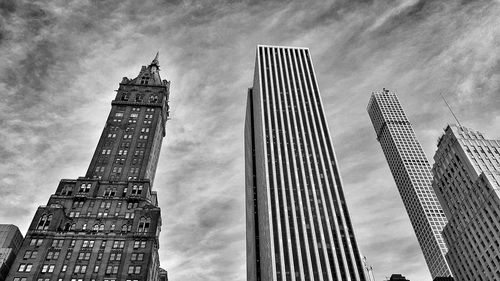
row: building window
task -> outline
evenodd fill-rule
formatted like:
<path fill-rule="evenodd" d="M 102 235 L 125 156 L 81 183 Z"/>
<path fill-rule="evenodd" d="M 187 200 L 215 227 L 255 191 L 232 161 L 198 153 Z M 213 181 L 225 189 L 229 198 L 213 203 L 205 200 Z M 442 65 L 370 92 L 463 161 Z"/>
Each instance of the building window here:
<path fill-rule="evenodd" d="M 44 264 L 42 267 L 41 273 L 52 273 L 54 271 L 55 265 L 52 265 Z"/>
<path fill-rule="evenodd" d="M 141 217 L 139 223 L 138 228 L 138 232 L 148 232 L 149 230 L 150 225 L 151 221 L 151 218 Z"/>
<path fill-rule="evenodd" d="M 34 266 L 30 263 L 26 264 L 22 263 L 23 264 L 20 264 L 18 268 L 18 272 L 31 272 L 32 266 Z"/>
<path fill-rule="evenodd" d="M 129 99 L 129 94 L 127 93 L 122 93 L 121 98 L 122 101 L 128 101 Z"/>
<path fill-rule="evenodd" d="M 136 97 L 136 102 L 143 102 L 144 95 L 142 94 L 137 94 Z M 142 82 L 141 83 L 142 85 Z"/>
<path fill-rule="evenodd" d="M 117 274 L 118 272 L 118 266 L 114 266 L 108 265 L 110 266 L 107 266 L 106 270 L 106 274 Z"/>
<path fill-rule="evenodd" d="M 37 258 L 38 251 L 28 251 L 30 250 L 26 251 L 24 257 L 23 255 L 23 259 Z"/>
<path fill-rule="evenodd" d="M 58 251 L 50 251 L 47 253 L 46 260 L 57 260 L 59 256 L 60 252 Z"/>
<path fill-rule="evenodd" d="M 65 196 L 69 196 L 72 195 L 73 186 L 66 185 L 66 187 L 65 185 L 61 191 L 61 195 Z"/>
<path fill-rule="evenodd" d="M 114 241 L 113 244 L 113 248 L 116 249 L 123 249 L 124 247 L 125 241 Z"/>
<path fill-rule="evenodd" d="M 151 95 L 149 98 L 149 102 L 152 103 L 157 103 L 158 101 L 158 96 L 156 95 Z"/>
<path fill-rule="evenodd" d="M 131 257 L 131 261 L 142 261 L 144 257 L 144 253 L 133 253 Z"/>
<path fill-rule="evenodd" d="M 122 256 L 122 253 L 113 253 L 113 251 L 110 255 L 110 256 L 109 260 L 112 261 L 120 261 Z"/>
<path fill-rule="evenodd" d="M 136 241 L 138 240 L 134 241 L 134 249 L 145 248 L 146 248 L 146 241 Z"/>
<path fill-rule="evenodd" d="M 52 242 L 51 247 L 57 248 L 61 248 L 63 245 L 64 240 L 60 239 L 54 239 Z"/>
<path fill-rule="evenodd" d="M 48 215 L 44 214 L 40 219 L 37 228 L 37 230 L 47 230 L 49 227 L 50 223 L 52 219 L 52 215 Z"/>
<path fill-rule="evenodd" d="M 77 259 L 80 260 L 90 260 L 91 253 L 89 252 L 80 252 Z"/>
<path fill-rule="evenodd" d="M 107 188 L 104 193 L 104 197 L 112 197 L 116 196 L 116 193 L 117 189 L 115 188 Z M 121 168 L 120 166 L 120 170 L 121 172 Z"/>
<path fill-rule="evenodd" d="M 90 191 L 91 185 L 90 183 L 86 184 L 81 184 L 79 191 L 79 192 L 88 193 Z"/>
<path fill-rule="evenodd" d="M 140 274 L 141 268 L 141 266 L 129 266 L 128 270 L 128 274 Z"/>
<path fill-rule="evenodd" d="M 93 247 L 95 243 L 95 241 L 93 240 L 84 240 L 82 246 L 84 248 L 93 248 Z"/>
<path fill-rule="evenodd" d="M 75 265 L 74 271 L 72 272 L 77 273 L 85 273 L 87 268 L 87 265 L 77 265 L 79 264 Z"/>
<path fill-rule="evenodd" d="M 131 195 L 140 195 L 142 193 L 143 187 L 142 185 L 133 185 Z"/>

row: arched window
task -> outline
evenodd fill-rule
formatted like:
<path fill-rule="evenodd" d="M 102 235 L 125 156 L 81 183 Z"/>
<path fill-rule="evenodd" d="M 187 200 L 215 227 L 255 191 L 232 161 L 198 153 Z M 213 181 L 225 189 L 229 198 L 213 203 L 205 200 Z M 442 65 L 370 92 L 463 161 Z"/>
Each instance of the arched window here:
<path fill-rule="evenodd" d="M 87 224 L 83 224 L 82 229 L 82 230 L 86 230 L 87 228 Z"/>
<path fill-rule="evenodd" d="M 149 98 L 149 102 L 152 103 L 157 103 L 158 101 L 158 96 L 156 95 L 151 95 Z"/>
<path fill-rule="evenodd" d="M 47 215 L 43 214 L 45 215 L 41 215 L 43 216 L 41 217 L 37 226 L 37 230 L 43 230 L 43 228 L 45 224 L 47 219 Z"/>
<path fill-rule="evenodd" d="M 129 99 L 129 94 L 127 93 L 122 93 L 121 98 L 122 101 L 128 101 Z"/>
<path fill-rule="evenodd" d="M 98 232 L 99 230 L 99 226 L 100 225 L 96 224 L 94 225 L 92 230 Z"/>
<path fill-rule="evenodd" d="M 70 228 L 70 230 L 74 231 L 76 228 L 76 223 L 73 223 Z"/>
<path fill-rule="evenodd" d="M 141 217 L 139 222 L 138 231 L 139 232 L 147 232 L 149 231 L 149 227 L 151 222 L 151 218 Z"/>
<path fill-rule="evenodd" d="M 144 95 L 142 94 L 136 94 L 136 102 L 143 102 Z"/>
<path fill-rule="evenodd" d="M 44 214 L 40 219 L 38 224 L 37 226 L 37 230 L 46 230 L 48 229 L 51 222 L 53 216 L 52 215 L 48 215 Z"/>
<path fill-rule="evenodd" d="M 101 224 L 99 227 L 99 231 L 102 232 L 104 231 L 104 226 L 105 228 L 104 224 Z"/>
<path fill-rule="evenodd" d="M 123 224 L 125 225 L 122 225 L 122 227 L 121 231 L 123 232 L 127 232 L 128 229 L 127 224 Z"/>

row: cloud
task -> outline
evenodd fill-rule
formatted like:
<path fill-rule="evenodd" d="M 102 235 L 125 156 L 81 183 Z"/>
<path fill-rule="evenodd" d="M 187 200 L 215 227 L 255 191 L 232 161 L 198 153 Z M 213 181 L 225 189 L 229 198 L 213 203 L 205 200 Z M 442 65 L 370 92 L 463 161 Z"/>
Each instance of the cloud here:
<path fill-rule="evenodd" d="M 256 43 L 310 47 L 344 183 L 344 190 L 361 251 L 374 266 L 377 279 L 399 271 L 412 280 L 431 280 L 421 252 L 366 112 L 366 106 L 371 91 L 384 87 L 397 91 L 404 107 L 428 156 L 432 156 L 442 127 L 452 120 L 439 100 L 439 92 L 444 92 L 465 124 L 498 139 L 499 101 L 499 4 L 491 1 L 319 1 L 306 3 L 302 1 L 76 1 L 1 1 L 0 6 L 0 126 L 0 190 L 6 203 L 0 206 L 0 222 L 18 224 L 24 232 L 38 205 L 43 205 L 56 188 L 60 178 L 75 178 L 84 175 L 107 116 L 114 93 L 122 76 L 135 77 L 141 66 L 148 63 L 159 49 L 162 78 L 171 81 L 171 119 L 168 123 L 154 187 L 158 192 L 163 219 L 160 254 L 161 262 L 173 280 L 245 280 L 245 238 L 243 128 L 247 87 L 252 85 Z"/>

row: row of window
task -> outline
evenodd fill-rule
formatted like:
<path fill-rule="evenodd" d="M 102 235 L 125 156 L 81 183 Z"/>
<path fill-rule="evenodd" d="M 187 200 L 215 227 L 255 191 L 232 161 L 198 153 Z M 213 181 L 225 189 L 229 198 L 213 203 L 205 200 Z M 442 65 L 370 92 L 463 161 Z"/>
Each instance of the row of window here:
<path fill-rule="evenodd" d="M 112 197 L 116 196 L 117 191 L 117 187 L 107 187 L 104 192 L 104 197 Z M 132 185 L 131 195 L 140 195 L 143 189 L 143 185 Z M 61 191 L 61 195 L 67 196 L 72 195 L 72 186 L 65 186 Z M 91 188 L 91 184 L 82 184 L 79 190 L 80 193 L 89 193 Z M 40 227 L 45 228 L 51 220 L 47 217 L 44 222 Z M 113 172 L 122 172 L 122 167 L 113 167 Z M 130 169 L 132 173 L 138 173 L 139 169 L 135 167 Z M 127 195 L 127 187 L 125 187 L 123 191 L 123 196 Z M 141 151 L 141 155 L 144 153 Z"/>
<path fill-rule="evenodd" d="M 83 274 L 87 272 L 88 265 L 84 265 L 76 264 L 74 268 L 73 273 L 79 273 Z M 41 273 L 53 273 L 55 268 L 55 264 L 44 264 L 42 266 Z M 119 266 L 117 265 L 107 265 L 105 273 L 108 274 L 118 274 L 118 270 Z M 137 265 L 133 265 L 128 267 L 128 274 L 140 274 L 142 267 Z M 32 264 L 21 264 L 17 272 L 31 272 Z M 67 266 L 66 264 L 61 268 L 61 272 L 67 272 Z M 93 272 L 96 273 L 99 271 L 99 265 L 96 265 Z M 16 278 L 13 279 L 16 280 Z"/>
<path fill-rule="evenodd" d="M 63 239 L 53 239 L 52 242 L 51 247 L 56 248 L 62 248 L 63 244 L 65 240 Z M 83 240 L 82 244 L 82 248 L 93 248 L 95 244 L 95 240 Z M 146 248 L 146 241 L 138 240 L 134 240 L 134 249 L 142 248 Z M 124 246 L 125 240 L 116 240 L 118 241 L 113 241 L 112 248 L 122 249 Z M 42 245 L 44 239 L 30 239 L 30 246 L 35 246 L 37 247 Z M 29 250 L 25 254 L 25 258 L 36 258 L 38 252 Z M 146 218 L 142 217 L 141 220 L 142 224 L 142 228 L 149 227 L 150 218 Z M 70 243 L 70 247 L 74 247 L 76 244 L 76 240 L 72 239 Z M 103 240 L 100 246 L 101 248 L 105 248 L 107 241 Z M 56 254 L 52 254 L 52 256 Z"/>
<path fill-rule="evenodd" d="M 159 99 L 158 95 L 154 94 L 153 94 L 149 96 L 149 102 L 152 103 L 156 103 L 160 100 Z M 144 100 L 145 95 L 143 94 L 136 94 L 135 97 L 135 102 L 143 102 Z M 131 96 L 129 93 L 122 93 L 121 96 L 121 101 L 129 101 Z M 141 80 L 141 84 L 148 84 L 149 78 L 150 77 L 142 77 Z"/>

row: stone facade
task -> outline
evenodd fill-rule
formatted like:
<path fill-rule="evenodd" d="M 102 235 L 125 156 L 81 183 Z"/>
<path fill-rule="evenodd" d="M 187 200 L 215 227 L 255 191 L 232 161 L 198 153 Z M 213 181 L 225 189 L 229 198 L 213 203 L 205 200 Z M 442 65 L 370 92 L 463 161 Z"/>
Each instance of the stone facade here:
<path fill-rule="evenodd" d="M 479 132 L 460 126 L 451 125 L 446 127 L 444 135 L 439 139 L 438 148 L 434 157 L 435 163 L 433 167 L 434 179 L 433 186 L 449 221 L 442 232 L 449 250 L 446 256 L 456 280 L 465 281 L 494 280 L 500 280 L 500 146 L 500 141 L 487 139 Z"/>
<path fill-rule="evenodd" d="M 152 186 L 169 111 L 168 103 L 170 83 L 160 78 L 158 55 L 149 66 L 143 66 L 138 76 L 134 79 L 123 78 L 111 107 L 110 113 L 85 177 L 61 180 L 55 192 L 50 198 L 46 206 L 39 207 L 30 225 L 21 249 L 10 271 L 7 281 L 85 281 L 89 280 L 158 281 L 159 275 L 158 238 L 161 226 L 161 215 L 157 200 L 157 192 L 152 190 Z"/>

